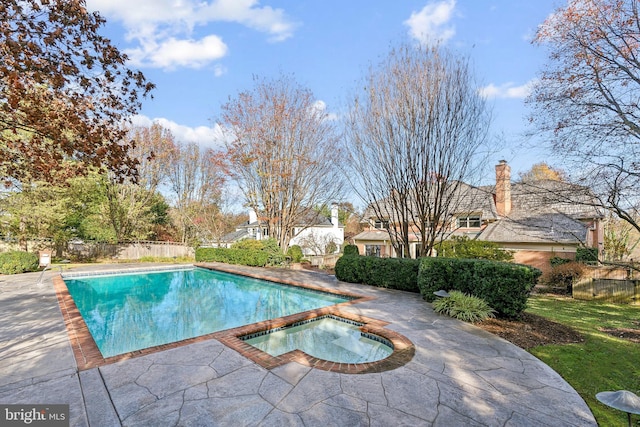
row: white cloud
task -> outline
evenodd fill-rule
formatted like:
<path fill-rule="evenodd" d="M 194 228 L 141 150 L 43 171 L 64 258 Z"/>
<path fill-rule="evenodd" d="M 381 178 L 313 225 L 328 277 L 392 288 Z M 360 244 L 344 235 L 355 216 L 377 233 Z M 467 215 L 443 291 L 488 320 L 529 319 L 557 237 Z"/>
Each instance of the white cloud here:
<path fill-rule="evenodd" d="M 155 122 L 172 132 L 177 142 L 190 143 L 195 142 L 203 148 L 208 148 L 219 149 L 223 147 L 225 138 L 221 128 L 217 123 L 214 127 L 200 126 L 194 128 L 179 124 L 171 120 L 164 118 L 156 118 L 152 119 L 143 115 L 137 115 L 132 117 L 132 121 L 134 125 L 143 126 L 149 126 Z"/>
<path fill-rule="evenodd" d="M 455 35 L 455 28 L 449 24 L 456 4 L 456 0 L 445 0 L 437 2 L 429 3 L 422 8 L 419 12 L 412 12 L 410 18 L 403 22 L 409 29 L 410 36 L 424 44 L 431 44 L 441 42 L 445 42 Z"/>
<path fill-rule="evenodd" d="M 516 86 L 511 82 L 506 83 L 499 86 L 492 84 L 484 87 L 479 90 L 480 95 L 486 98 L 499 98 L 524 99 L 530 94 L 533 87 L 537 80 L 533 79 L 522 85 Z"/>
<path fill-rule="evenodd" d="M 219 77 L 227 73 L 227 68 L 218 64 L 214 67 L 214 75 L 215 77 Z"/>
<path fill-rule="evenodd" d="M 198 40 L 193 39 L 194 28 L 199 27 L 207 31 L 210 24 L 217 22 L 234 22 L 267 34 L 270 41 L 281 41 L 291 37 L 298 24 L 289 19 L 283 10 L 260 5 L 258 0 L 99 0 L 87 0 L 88 9 L 96 10 L 109 19 L 121 22 L 126 31 L 126 39 L 138 45 L 127 51 L 135 65 L 163 68 L 185 67 L 200 68 L 226 55 L 227 47 L 219 36 L 211 32 Z"/>
<path fill-rule="evenodd" d="M 191 40 L 179 40 L 172 38 L 165 40 L 155 49 L 144 52 L 147 58 L 142 58 L 143 62 L 147 62 L 155 67 L 168 69 L 181 66 L 193 68 L 199 68 L 209 63 L 225 56 L 227 52 L 227 47 L 223 41 L 216 35 L 211 35 L 197 41 Z"/>

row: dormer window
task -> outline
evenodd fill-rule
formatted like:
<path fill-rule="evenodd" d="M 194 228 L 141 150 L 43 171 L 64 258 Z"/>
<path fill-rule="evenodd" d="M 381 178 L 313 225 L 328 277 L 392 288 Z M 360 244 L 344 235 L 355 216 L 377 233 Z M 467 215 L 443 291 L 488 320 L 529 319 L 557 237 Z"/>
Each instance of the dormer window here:
<path fill-rule="evenodd" d="M 457 228 L 481 228 L 481 219 L 480 215 L 472 215 L 468 216 L 461 216 L 457 218 Z"/>
<path fill-rule="evenodd" d="M 376 219 L 374 223 L 374 228 L 377 229 L 385 229 L 385 230 L 389 228 L 389 222 L 388 220 L 384 220 Z"/>

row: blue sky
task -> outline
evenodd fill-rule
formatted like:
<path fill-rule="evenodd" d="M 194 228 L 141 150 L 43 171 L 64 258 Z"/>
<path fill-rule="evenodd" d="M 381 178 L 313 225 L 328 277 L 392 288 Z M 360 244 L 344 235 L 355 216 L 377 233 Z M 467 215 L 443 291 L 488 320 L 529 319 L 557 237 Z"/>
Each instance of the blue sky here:
<path fill-rule="evenodd" d="M 547 60 L 544 48 L 530 44 L 537 26 L 563 2 L 559 0 L 516 1 L 512 0 L 402 0 L 398 1 L 378 0 L 295 0 L 86 0 L 90 9 L 99 11 L 108 21 L 103 31 L 119 49 L 130 54 L 131 66 L 141 69 L 147 78 L 157 85 L 153 100 L 146 100 L 136 122 L 144 125 L 156 120 L 172 130 L 178 139 L 187 142 L 195 141 L 206 147 L 221 146 L 215 122 L 221 107 L 228 99 L 253 86 L 252 76 L 276 77 L 281 73 L 291 73 L 338 117 L 345 109 L 347 98 L 370 65 L 386 54 L 391 46 L 407 40 L 421 41 L 438 39 L 451 48 L 471 58 L 482 91 L 493 108 L 494 120 L 492 131 L 503 146 L 486 172 L 488 184 L 493 178 L 493 165 L 502 158 L 510 162 L 514 176 L 540 161 L 552 162 L 540 148 L 527 148 L 540 143 L 523 137 L 528 128 L 526 116 L 529 111 L 524 102 L 529 86 Z"/>

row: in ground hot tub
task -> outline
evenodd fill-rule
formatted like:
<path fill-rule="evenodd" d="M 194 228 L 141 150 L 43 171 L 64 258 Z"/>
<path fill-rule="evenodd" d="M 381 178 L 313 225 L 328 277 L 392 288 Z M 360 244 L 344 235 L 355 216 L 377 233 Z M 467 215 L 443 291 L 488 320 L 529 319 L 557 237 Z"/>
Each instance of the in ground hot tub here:
<path fill-rule="evenodd" d="M 323 370 L 342 373 L 357 374 L 388 371 L 404 365 L 414 357 L 415 346 L 404 336 L 385 327 L 388 322 L 343 312 L 335 307 L 327 307 L 322 309 L 278 320 L 277 325 L 266 322 L 245 327 L 222 334 L 217 339 L 267 369 L 271 369 L 293 362 Z"/>
<path fill-rule="evenodd" d="M 320 317 L 295 323 L 281 328 L 260 332 L 242 337 L 245 342 L 273 356 L 279 356 L 297 349 L 315 358 L 338 363 L 362 363 L 375 362 L 389 357 L 394 351 L 392 342 L 380 336 L 362 331 L 361 327 L 365 324 L 330 315 Z"/>

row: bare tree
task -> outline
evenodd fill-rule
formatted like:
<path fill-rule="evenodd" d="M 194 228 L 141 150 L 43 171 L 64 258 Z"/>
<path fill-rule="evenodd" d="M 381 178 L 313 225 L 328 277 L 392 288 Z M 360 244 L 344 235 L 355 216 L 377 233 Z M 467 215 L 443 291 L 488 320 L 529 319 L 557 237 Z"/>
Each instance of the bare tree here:
<path fill-rule="evenodd" d="M 127 179 L 121 180 L 111 172 L 104 181 L 104 189 L 106 200 L 103 210 L 104 217 L 107 218 L 113 229 L 117 240 L 122 241 L 130 239 L 145 239 L 153 235 L 153 210 L 162 198 L 158 192 L 160 186 L 167 181 L 170 162 L 172 154 L 176 151 L 176 144 L 173 136 L 170 131 L 159 124 L 155 123 L 150 126 L 133 126 L 127 129 L 125 140 L 132 141 L 132 147 L 129 151 L 129 155 L 137 164 L 138 175 L 137 182 Z"/>
<path fill-rule="evenodd" d="M 130 154 L 138 163 L 138 184 L 150 191 L 155 192 L 162 184 L 166 184 L 170 167 L 170 162 L 176 149 L 176 143 L 175 138 L 171 131 L 158 123 L 154 123 L 149 126 L 133 126 L 128 129 L 127 139 L 134 143 L 134 147 L 130 150 Z"/>
<path fill-rule="evenodd" d="M 563 158 L 564 164 L 572 174 L 573 181 L 592 188 L 598 196 L 598 204 L 612 211 L 639 231 L 640 173 L 640 110 L 637 105 L 640 94 L 640 23 L 637 0 L 570 0 L 567 5 L 548 17 L 538 30 L 535 42 L 550 48 L 548 63 L 528 101 L 533 108 L 531 119 L 537 130 L 550 137 L 552 151 Z"/>
<path fill-rule="evenodd" d="M 170 155 L 168 179 L 177 224 L 181 242 L 185 243 L 194 241 L 201 238 L 212 239 L 211 234 L 206 225 L 208 222 L 207 217 L 219 215 L 219 207 L 224 179 L 219 155 L 211 150 L 202 151 L 196 143 L 177 144 Z"/>
<path fill-rule="evenodd" d="M 249 207 L 258 213 L 261 220 L 267 224 L 269 236 L 275 238 L 281 248 L 286 249 L 296 227 L 315 206 L 329 203 L 334 200 L 341 187 L 339 183 L 341 176 L 336 169 L 336 160 L 340 157 L 334 124 L 320 102 L 316 101 L 311 91 L 301 86 L 290 76 L 281 76 L 273 80 L 254 78 L 255 88 L 240 94 L 222 107 L 223 112 L 221 120 L 224 128 L 230 136 L 226 153 L 230 174 L 237 182 Z"/>
<path fill-rule="evenodd" d="M 364 89 L 353 97 L 346 125 L 346 138 L 351 170 L 348 174 L 356 192 L 378 218 L 389 220 L 388 229 L 391 241 L 398 254 L 409 256 L 410 233 L 419 233 L 422 254 L 429 254 L 437 239 L 448 226 L 452 213 L 460 213 L 458 203 L 464 200 L 468 187 L 463 181 L 470 182 L 483 157 L 491 116 L 484 99 L 479 95 L 468 60 L 440 47 L 424 47 L 405 44 L 392 50 L 379 66 L 371 67 L 364 83 Z"/>
<path fill-rule="evenodd" d="M 616 216 L 609 214 L 604 222 L 604 261 L 609 262 L 624 262 L 633 258 L 633 254 L 640 242 L 640 234 L 627 222 L 622 220 Z"/>

